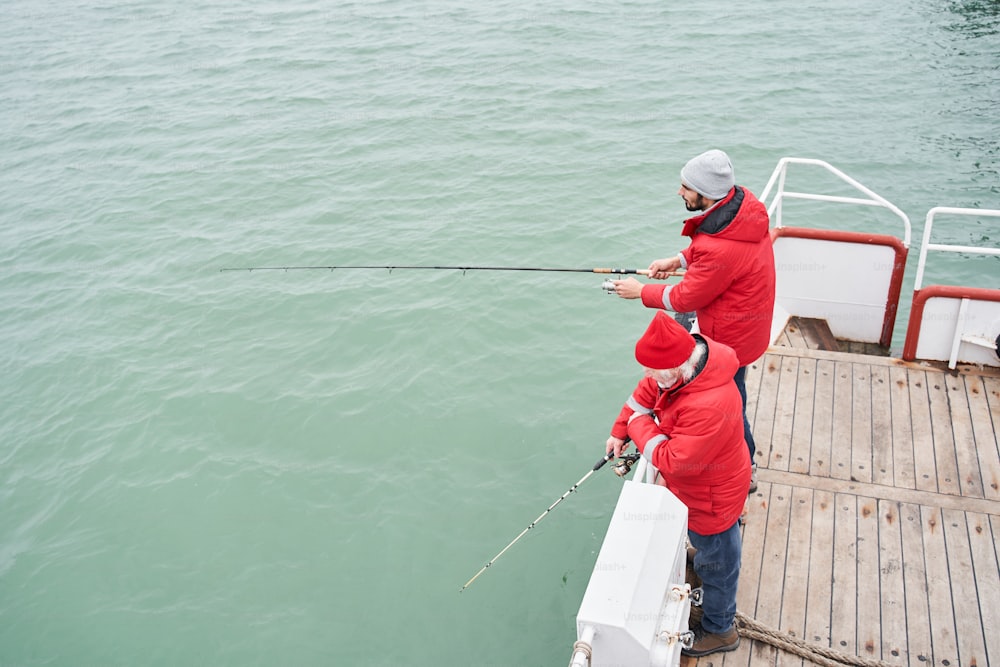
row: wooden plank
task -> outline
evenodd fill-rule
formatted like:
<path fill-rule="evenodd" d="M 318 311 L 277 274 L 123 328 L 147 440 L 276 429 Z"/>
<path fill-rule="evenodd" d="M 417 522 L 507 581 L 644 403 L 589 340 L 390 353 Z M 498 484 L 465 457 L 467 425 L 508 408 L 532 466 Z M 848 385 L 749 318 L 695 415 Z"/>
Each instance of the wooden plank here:
<path fill-rule="evenodd" d="M 747 395 L 746 416 L 752 429 L 755 433 L 756 412 L 764 363 L 764 357 L 761 358 L 747 367 L 745 380 Z M 759 461 L 760 457 L 756 456 L 754 461 Z"/>
<path fill-rule="evenodd" d="M 895 357 L 869 355 L 844 351 L 836 352 L 830 351 L 771 346 L 766 352 L 782 356 L 794 356 L 799 358 L 822 359 L 886 366 L 892 368 L 899 368 L 938 372 L 952 374 L 981 376 L 1000 379 L 1000 367 L 984 367 L 959 363 L 955 369 L 948 369 L 946 362 L 916 361 L 909 362 Z"/>
<path fill-rule="evenodd" d="M 759 595 L 764 544 L 769 512 L 771 485 L 761 481 L 757 493 L 749 498 L 746 518 L 743 529 L 740 577 L 737 594 L 737 609 L 754 618 L 757 612 L 757 599 Z M 725 657 L 726 664 L 732 664 L 749 665 L 754 643 L 743 638 L 738 649 Z"/>
<path fill-rule="evenodd" d="M 771 438 L 774 424 L 777 394 L 778 390 L 782 357 L 776 355 L 768 354 L 763 358 L 762 372 L 757 401 L 753 431 L 757 448 L 756 459 L 759 466 L 769 467 L 771 448 Z"/>
<path fill-rule="evenodd" d="M 796 397 L 796 390 L 799 362 L 798 358 L 785 357 L 780 360 L 780 368 L 773 422 L 770 439 L 770 453 L 767 463 L 767 468 L 781 470 L 788 470 L 788 461 L 790 454 L 792 433 L 797 406 Z"/>
<path fill-rule="evenodd" d="M 785 330 L 792 347 L 800 349 L 808 349 L 809 345 L 802 330 L 802 318 L 796 317 L 791 317 L 786 325 Z"/>
<path fill-rule="evenodd" d="M 831 624 L 832 649 L 851 654 L 857 654 L 857 603 L 859 592 L 857 577 L 857 497 L 850 494 L 836 494 L 835 499 L 835 537 L 833 545 L 833 584 L 832 607 L 834 611 Z"/>
<path fill-rule="evenodd" d="M 782 595 L 779 630 L 799 639 L 805 638 L 805 624 L 807 597 L 810 579 L 811 532 L 813 497 L 812 489 L 799 487 L 791 488 L 789 528 L 785 559 L 785 570 Z M 797 667 L 803 664 L 803 659 L 784 652 L 779 652 L 775 664 L 785 667 Z"/>
<path fill-rule="evenodd" d="M 991 637 L 986 646 L 987 654 L 981 665 L 1000 664 L 1000 640 L 996 636 L 997 629 L 1000 628 L 1000 594 L 1000 569 L 998 565 L 997 547 L 1000 546 L 1000 516 L 967 513 L 968 531 L 974 576 L 978 593 L 978 601 L 982 626 Z"/>
<path fill-rule="evenodd" d="M 780 340 L 789 347 L 794 347 L 805 348 L 805 340 L 802 336 L 802 332 L 799 329 L 799 317 L 788 317 L 788 322 L 785 322 L 785 327 L 781 332 L 781 336 Z"/>
<path fill-rule="evenodd" d="M 878 534 L 878 566 L 880 574 L 879 600 L 880 604 L 882 659 L 893 664 L 906 664 L 907 647 L 906 596 L 903 572 L 902 542 L 900 520 L 899 503 L 879 499 L 878 506 L 879 529 Z"/>
<path fill-rule="evenodd" d="M 984 498 L 983 479 L 975 444 L 975 440 L 965 381 L 961 376 L 945 376 L 942 380 L 945 386 L 950 413 L 957 468 L 961 495 L 979 498 Z"/>
<path fill-rule="evenodd" d="M 845 349 L 845 342 L 846 344 L 846 350 L 851 353 L 858 354 L 867 355 L 865 344 L 863 342 L 853 341 L 840 341 L 839 345 L 841 350 Z"/>
<path fill-rule="evenodd" d="M 786 347 L 790 348 L 794 347 L 794 341 L 790 338 L 786 327 L 778 336 L 774 342 L 774 345 L 780 347 Z"/>
<path fill-rule="evenodd" d="M 979 376 L 983 378 L 986 391 L 986 396 L 990 407 L 993 425 L 995 430 L 1000 424 L 1000 372 L 992 374 L 983 373 Z"/>
<path fill-rule="evenodd" d="M 919 505 L 908 503 L 900 503 L 899 511 L 905 597 L 906 624 L 907 628 L 906 664 L 912 665 L 927 664 L 933 657 L 929 616 L 929 606 L 927 588 L 927 570 L 924 559 L 922 525 Z"/>
<path fill-rule="evenodd" d="M 990 450 L 997 453 L 1000 458 L 1000 435 L 998 435 L 998 429 L 1000 429 L 1000 372 L 995 375 L 989 375 L 985 374 L 982 376 L 990 411 L 992 427 L 992 440 L 993 448 Z M 977 437 L 977 446 L 981 445 L 986 448 L 989 448 L 991 441 L 987 433 L 985 439 L 981 442 Z M 1000 464 L 999 462 L 993 470 L 1000 477 Z"/>
<path fill-rule="evenodd" d="M 853 403 L 852 394 L 853 386 L 852 363 L 835 363 L 834 377 L 833 420 L 830 475 L 835 478 L 847 480 L 851 479 L 852 456 L 851 452 L 852 422 L 852 411 Z"/>
<path fill-rule="evenodd" d="M 834 531 L 835 495 L 827 491 L 815 491 L 813 495 L 809 572 L 809 582 L 806 601 L 804 638 L 811 643 L 831 647 L 831 614 L 833 567 L 833 557 Z"/>
<path fill-rule="evenodd" d="M 873 462 L 871 382 L 868 365 L 852 364 L 852 403 L 851 456 L 851 479 L 862 482 L 871 483 Z"/>
<path fill-rule="evenodd" d="M 952 510 L 942 510 L 942 516 L 948 564 L 948 577 L 950 585 L 953 616 L 957 621 L 955 625 L 959 664 L 966 665 L 986 665 L 986 642 L 980 615 L 979 601 L 977 594 L 977 582 L 974 576 L 968 522 L 964 512 Z M 998 629 L 994 627 L 989 630 L 991 634 Z M 994 596 L 1000 591 L 994 589 Z"/>
<path fill-rule="evenodd" d="M 814 476 L 821 477 L 830 477 L 832 450 L 834 391 L 835 362 L 827 360 L 818 360 L 816 364 L 814 399 L 813 424 L 811 438 L 811 449 L 809 467 L 809 473 Z"/>
<path fill-rule="evenodd" d="M 771 485 L 767 524 L 763 549 L 755 620 L 773 628 L 778 628 L 781 620 L 781 601 L 786 570 L 789 520 L 792 490 L 789 486 Z M 751 653 L 751 663 L 755 665 L 767 662 L 773 662 L 776 658 L 776 649 L 770 645 L 754 642 Z"/>
<path fill-rule="evenodd" d="M 982 377 L 965 376 L 966 390 L 976 449 L 983 481 L 984 496 L 993 500 L 1000 500 L 1000 456 L 997 445 L 996 427 L 1000 424 L 1000 399 L 989 388 L 996 383 Z"/>
<path fill-rule="evenodd" d="M 890 354 L 889 348 L 883 346 L 878 343 L 873 343 L 869 342 L 864 344 L 864 350 L 866 355 L 872 356 L 885 357 Z"/>
<path fill-rule="evenodd" d="M 857 482 L 818 477 L 783 471 L 768 470 L 759 470 L 759 479 L 774 484 L 781 484 L 791 486 L 798 486 L 837 493 L 846 493 L 869 496 L 898 502 L 932 506 L 944 509 L 954 509 L 967 512 L 976 512 L 1000 515 L 1000 502 L 986 499 L 972 498 L 954 495 L 946 495 L 912 489 L 890 487 Z"/>
<path fill-rule="evenodd" d="M 806 343 L 807 349 L 815 349 L 829 351 L 840 351 L 840 347 L 826 320 L 814 318 L 797 318 L 799 328 Z"/>
<path fill-rule="evenodd" d="M 746 413 L 752 427 L 754 420 L 754 416 L 759 389 L 763 363 L 763 358 L 762 358 L 748 365 L 745 378 L 745 384 L 747 392 L 747 400 Z"/>
<path fill-rule="evenodd" d="M 949 574 L 942 511 L 937 508 L 921 506 L 921 519 L 923 539 L 930 626 L 934 664 L 959 664 L 958 648 L 956 639 L 955 620 Z"/>
<path fill-rule="evenodd" d="M 916 489 L 912 427 L 910 413 L 910 396 L 907 370 L 900 368 L 889 368 L 890 384 L 890 397 L 892 417 L 892 439 L 893 487 Z"/>
<path fill-rule="evenodd" d="M 956 444 L 953 436 L 951 413 L 946 388 L 945 375 L 934 373 L 926 373 L 932 431 L 938 492 L 956 495 L 961 494 L 961 488 L 956 455 Z"/>
<path fill-rule="evenodd" d="M 798 375 L 796 381 L 795 412 L 791 436 L 788 465 L 787 470 L 808 475 L 811 459 L 811 448 L 813 424 L 813 416 L 816 375 L 816 364 L 815 360 L 802 359 L 798 361 Z"/>
<path fill-rule="evenodd" d="M 858 505 L 857 535 L 857 649 L 860 656 L 870 659 L 878 659 L 882 657 L 881 624 L 881 603 L 879 555 L 879 521 L 878 502 L 875 498 L 859 497 L 857 501 Z"/>
<path fill-rule="evenodd" d="M 871 377 L 872 457 L 872 483 L 892 486 L 894 474 L 893 459 L 891 389 L 890 370 L 883 366 L 868 366 Z"/>
<path fill-rule="evenodd" d="M 910 394 L 910 407 L 914 457 L 915 479 L 917 489 L 928 491 L 937 491 L 937 486 L 933 440 L 933 436 L 928 395 L 926 387 L 927 381 L 927 374 L 922 371 L 917 371 L 910 369 L 908 373 L 908 382 Z"/>

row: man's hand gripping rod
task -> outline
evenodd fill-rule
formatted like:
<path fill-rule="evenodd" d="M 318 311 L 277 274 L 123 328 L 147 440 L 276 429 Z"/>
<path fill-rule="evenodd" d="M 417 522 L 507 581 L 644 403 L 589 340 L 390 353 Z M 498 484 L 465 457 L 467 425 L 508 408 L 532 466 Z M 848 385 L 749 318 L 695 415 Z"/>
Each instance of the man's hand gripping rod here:
<path fill-rule="evenodd" d="M 616 292 L 615 279 L 608 278 L 602 283 L 601 288 L 609 294 L 615 294 Z M 628 271 L 628 273 L 632 273 L 649 277 L 651 272 L 645 269 L 641 270 Z M 683 271 L 671 271 L 666 273 L 666 277 L 677 277 L 685 275 Z M 602 270 L 595 269 L 594 273 L 604 273 L 617 272 L 618 270 L 614 269 Z M 621 275 L 617 276 L 620 280 Z"/>

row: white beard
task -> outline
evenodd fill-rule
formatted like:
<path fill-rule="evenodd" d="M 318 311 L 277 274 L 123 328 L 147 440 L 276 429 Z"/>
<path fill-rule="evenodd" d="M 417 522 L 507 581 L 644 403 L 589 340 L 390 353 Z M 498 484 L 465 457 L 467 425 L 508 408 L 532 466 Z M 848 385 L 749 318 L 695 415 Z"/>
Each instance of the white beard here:
<path fill-rule="evenodd" d="M 669 371 L 659 371 L 653 374 L 653 377 L 659 388 L 665 390 L 670 388 L 676 384 L 681 378 L 681 373 L 675 370 L 671 370 Z"/>

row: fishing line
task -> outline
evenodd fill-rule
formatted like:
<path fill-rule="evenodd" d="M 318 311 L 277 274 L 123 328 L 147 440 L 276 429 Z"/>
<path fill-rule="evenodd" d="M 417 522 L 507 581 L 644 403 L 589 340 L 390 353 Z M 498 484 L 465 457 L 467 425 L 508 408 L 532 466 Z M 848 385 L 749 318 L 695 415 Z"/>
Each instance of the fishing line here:
<path fill-rule="evenodd" d="M 554 508 L 589 478 L 592 474 L 600 469 L 610 460 L 614 458 L 614 452 L 609 452 L 595 464 L 593 468 L 551 505 L 495 556 L 488 562 L 461 588 L 459 592 L 463 591 L 467 588 L 497 560 L 530 530 L 542 520 Z M 627 463 L 620 463 L 615 465 L 615 473 L 622 477 L 627 474 L 632 464 L 638 459 L 638 454 L 620 457 Z"/>

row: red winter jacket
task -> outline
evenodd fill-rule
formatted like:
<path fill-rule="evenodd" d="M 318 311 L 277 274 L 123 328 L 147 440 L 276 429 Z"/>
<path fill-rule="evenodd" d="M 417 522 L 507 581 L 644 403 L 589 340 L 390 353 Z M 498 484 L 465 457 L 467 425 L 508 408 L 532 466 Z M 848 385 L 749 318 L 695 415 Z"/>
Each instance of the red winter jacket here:
<path fill-rule="evenodd" d="M 639 383 L 614 423 L 611 434 L 618 438 L 630 437 L 644 457 L 661 473 L 666 485 L 689 509 L 689 529 L 701 535 L 717 534 L 730 528 L 739 518 L 749 491 L 751 466 L 748 448 L 743 436 L 743 410 L 741 397 L 733 379 L 738 363 L 733 349 L 699 335 L 695 335 L 709 346 L 703 369 L 689 382 L 663 391 L 652 378 L 645 378 Z M 629 423 L 629 419 L 636 411 L 641 414 Z"/>
<path fill-rule="evenodd" d="M 668 308 L 676 312 L 696 312 L 700 332 L 733 348 L 742 367 L 751 363 L 762 355 L 770 343 L 771 322 L 775 298 L 775 264 L 766 208 L 748 189 L 737 186 L 710 211 L 686 220 L 681 234 L 692 238 L 689 247 L 682 252 L 687 268 L 684 277 L 674 286 L 648 284 L 643 287 L 641 296 L 644 306 L 655 308 Z"/>

